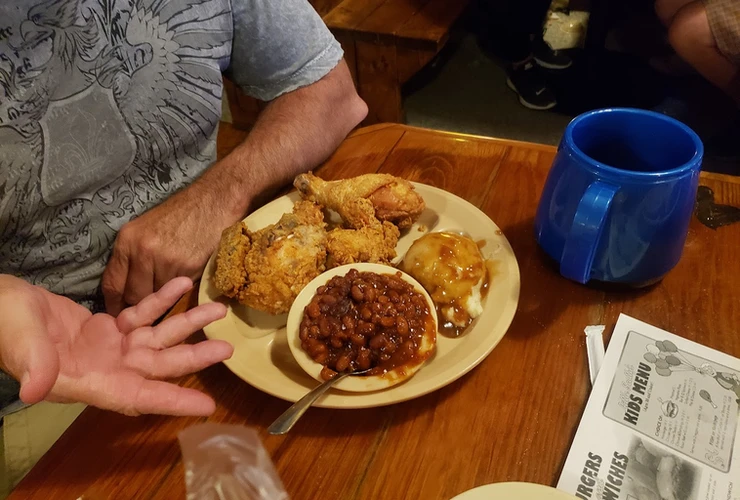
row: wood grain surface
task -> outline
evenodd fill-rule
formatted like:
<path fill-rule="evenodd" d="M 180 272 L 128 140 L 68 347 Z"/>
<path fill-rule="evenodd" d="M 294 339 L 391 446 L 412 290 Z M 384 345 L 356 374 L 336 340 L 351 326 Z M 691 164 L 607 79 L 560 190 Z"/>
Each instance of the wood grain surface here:
<path fill-rule="evenodd" d="M 587 399 L 589 386 L 583 328 L 590 324 L 606 324 L 609 336 L 620 311 L 740 358 L 738 291 L 736 276 L 740 275 L 740 260 L 733 258 L 740 247 L 740 223 L 711 230 L 693 218 L 682 262 L 660 283 L 644 290 L 612 291 L 574 284 L 560 277 L 555 266 L 535 244 L 532 219 L 555 149 L 551 147 L 411 128 L 400 125 L 380 125 L 356 131 L 317 173 L 329 180 L 380 171 L 443 188 L 477 205 L 503 230 L 517 255 L 522 281 L 519 309 L 505 338 L 475 370 L 448 386 L 424 397 L 388 407 L 362 410 L 311 409 L 290 434 L 280 437 L 266 435 L 266 427 L 290 405 L 253 389 L 221 365 L 182 379 L 180 384 L 206 391 L 218 402 L 217 412 L 207 420 L 251 426 L 258 429 L 292 500 L 368 500 L 433 499 L 446 500 L 474 486 L 503 481 L 526 481 L 552 485 L 556 482 Z M 147 416 L 131 418 L 91 408 L 87 409 L 13 492 L 10 499 L 173 499 L 185 497 L 184 473 L 176 433 L 206 419 Z M 701 182 L 714 190 L 717 203 L 740 205 L 740 183 L 734 178 L 709 174 Z M 221 156 L 243 133 L 225 125 L 221 130 Z M 193 305 L 194 293 L 183 299 L 175 313 Z"/>

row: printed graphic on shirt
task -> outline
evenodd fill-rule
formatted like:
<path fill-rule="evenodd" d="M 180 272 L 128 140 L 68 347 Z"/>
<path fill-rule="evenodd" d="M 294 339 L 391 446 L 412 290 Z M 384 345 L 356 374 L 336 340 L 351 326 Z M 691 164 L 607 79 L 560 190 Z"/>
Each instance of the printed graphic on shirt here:
<path fill-rule="evenodd" d="M 127 221 L 168 196 L 203 170 L 214 149 L 214 134 L 221 112 L 221 75 L 230 55 L 233 28 L 229 0 L 45 0 L 34 4 L 25 0 L 11 0 L 0 7 L 0 208 L 0 271 L 25 275 L 59 293 L 79 293 L 73 288 L 90 276 L 101 274 L 116 232 Z M 69 274 L 79 273 L 71 281 Z"/>

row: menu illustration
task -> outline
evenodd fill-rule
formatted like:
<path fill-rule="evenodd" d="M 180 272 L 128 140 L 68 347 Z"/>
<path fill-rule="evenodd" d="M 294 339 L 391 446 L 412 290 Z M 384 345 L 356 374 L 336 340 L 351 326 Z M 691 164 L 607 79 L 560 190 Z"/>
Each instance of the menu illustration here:
<path fill-rule="evenodd" d="M 740 360 L 623 315 L 618 321 L 557 487 L 582 499 L 629 500 L 740 500 L 740 473 L 738 433 L 738 419 L 740 415 Z"/>

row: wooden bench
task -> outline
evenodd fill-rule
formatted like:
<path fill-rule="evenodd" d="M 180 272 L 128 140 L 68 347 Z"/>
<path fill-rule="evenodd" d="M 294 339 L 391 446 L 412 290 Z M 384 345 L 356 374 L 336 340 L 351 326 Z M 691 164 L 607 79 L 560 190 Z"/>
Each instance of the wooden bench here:
<path fill-rule="evenodd" d="M 368 105 L 370 111 L 364 125 L 382 122 L 403 122 L 401 87 L 406 82 L 438 54 L 448 40 L 452 25 L 461 15 L 470 0 L 309 0 L 345 50 L 345 57 L 360 95 Z M 261 108 L 260 104 L 240 94 L 233 86 L 227 85 L 234 125 L 241 128 L 250 126 Z"/>

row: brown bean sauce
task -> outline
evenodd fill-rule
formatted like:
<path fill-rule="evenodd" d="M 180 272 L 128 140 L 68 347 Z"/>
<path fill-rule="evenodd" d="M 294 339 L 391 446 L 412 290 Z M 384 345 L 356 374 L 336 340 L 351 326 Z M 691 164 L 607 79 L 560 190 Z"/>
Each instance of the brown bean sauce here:
<path fill-rule="evenodd" d="M 325 285 L 318 288 L 316 294 L 304 310 L 299 333 L 302 347 L 314 361 L 324 365 L 321 375 L 326 381 L 338 372 L 369 370 L 368 375 L 380 375 L 406 365 L 415 365 L 424 360 L 419 351 L 424 334 L 435 325 L 425 297 L 397 274 L 381 274 L 359 271 L 352 269 L 344 276 L 335 276 Z"/>

